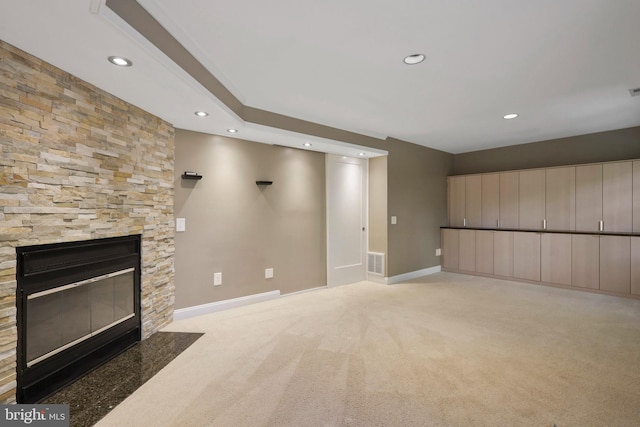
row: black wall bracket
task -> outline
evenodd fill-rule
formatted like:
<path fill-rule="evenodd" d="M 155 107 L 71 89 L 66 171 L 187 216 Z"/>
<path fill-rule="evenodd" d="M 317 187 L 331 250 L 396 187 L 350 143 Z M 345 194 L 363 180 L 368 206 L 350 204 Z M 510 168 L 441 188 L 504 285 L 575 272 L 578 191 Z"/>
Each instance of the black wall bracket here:
<path fill-rule="evenodd" d="M 200 175 L 196 172 L 186 171 L 182 174 L 182 179 L 198 180 L 202 179 L 202 175 Z"/>
<path fill-rule="evenodd" d="M 258 186 L 267 185 L 272 185 L 273 183 L 273 181 L 257 180 L 256 183 Z"/>

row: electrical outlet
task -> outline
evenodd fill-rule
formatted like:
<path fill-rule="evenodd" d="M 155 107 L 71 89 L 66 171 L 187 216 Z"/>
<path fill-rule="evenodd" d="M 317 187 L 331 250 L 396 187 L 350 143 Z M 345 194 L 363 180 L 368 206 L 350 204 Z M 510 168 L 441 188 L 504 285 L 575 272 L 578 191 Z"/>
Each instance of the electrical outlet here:
<path fill-rule="evenodd" d="M 214 273 L 214 286 L 218 286 L 222 285 L 222 273 L 220 272 L 216 272 L 218 273 Z"/>
<path fill-rule="evenodd" d="M 441 250 L 439 247 L 437 250 L 436 248 L 435 255 L 437 256 L 441 256 Z"/>
<path fill-rule="evenodd" d="M 269 268 L 265 269 L 265 278 L 268 279 L 273 278 L 274 276 L 274 269 L 272 268 Z"/>

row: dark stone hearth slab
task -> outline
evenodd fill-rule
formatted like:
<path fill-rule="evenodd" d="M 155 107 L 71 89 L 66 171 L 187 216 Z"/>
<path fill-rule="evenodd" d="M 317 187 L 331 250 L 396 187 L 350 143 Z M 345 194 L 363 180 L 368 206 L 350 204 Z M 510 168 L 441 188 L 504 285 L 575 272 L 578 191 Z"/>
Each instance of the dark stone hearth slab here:
<path fill-rule="evenodd" d="M 48 404 L 68 404 L 70 408 L 70 427 L 82 427 L 94 425 L 112 409 L 136 390 L 203 335 L 199 333 L 158 332 L 147 339 L 135 345 L 113 359 L 47 398 L 41 403 Z"/>

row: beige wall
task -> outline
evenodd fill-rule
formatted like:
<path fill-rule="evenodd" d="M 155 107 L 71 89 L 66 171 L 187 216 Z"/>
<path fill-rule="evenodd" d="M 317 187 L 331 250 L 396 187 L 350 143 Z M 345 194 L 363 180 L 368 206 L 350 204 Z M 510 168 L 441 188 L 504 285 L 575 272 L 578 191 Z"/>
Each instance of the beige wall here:
<path fill-rule="evenodd" d="M 525 144 L 459 154 L 455 155 L 454 175 L 521 169 L 556 166 L 631 159 L 640 158 L 640 127 L 629 128 Z"/>
<path fill-rule="evenodd" d="M 387 157 L 383 156 L 369 159 L 369 184 L 368 188 L 369 194 L 369 203 L 368 220 L 369 222 L 368 249 L 371 252 L 385 253 L 385 273 L 387 272 L 386 257 L 387 251 L 388 231 L 387 220 L 388 216 L 387 211 L 388 196 L 387 191 Z"/>
<path fill-rule="evenodd" d="M 394 276 L 440 265 L 440 257 L 435 257 L 435 249 L 440 247 L 440 226 L 447 226 L 447 207 L 446 200 L 447 186 L 446 177 L 453 172 L 453 155 L 402 141 L 390 139 L 388 147 L 389 153 L 387 161 L 388 169 L 388 217 L 397 215 L 397 225 L 388 224 L 388 269 L 387 276 Z"/>
<path fill-rule="evenodd" d="M 176 130 L 175 200 L 175 217 L 186 217 L 186 233 L 176 233 L 176 308 L 183 308 L 233 298 L 276 290 L 287 293 L 326 285 L 325 154 L 275 146 L 182 130 Z M 187 170 L 203 174 L 203 179 L 199 181 L 181 180 L 180 175 Z M 213 286 L 214 272 L 222 272 L 222 286 Z M 274 268 L 274 279 L 264 279 L 264 268 Z M 255 180 L 273 180 L 272 186 L 257 186 Z"/>
<path fill-rule="evenodd" d="M 0 40 L 0 403 L 15 401 L 16 355 L 16 247 L 137 234 L 142 234 L 141 300 L 143 336 L 148 336 L 172 321 L 174 290 L 173 176 L 174 130 L 170 124 Z"/>

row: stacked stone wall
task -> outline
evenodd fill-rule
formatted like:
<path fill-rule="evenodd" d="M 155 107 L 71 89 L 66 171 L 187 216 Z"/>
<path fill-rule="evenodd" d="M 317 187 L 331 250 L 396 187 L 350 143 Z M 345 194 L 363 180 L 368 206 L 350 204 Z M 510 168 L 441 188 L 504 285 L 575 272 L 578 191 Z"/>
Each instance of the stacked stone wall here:
<path fill-rule="evenodd" d="M 173 229 L 174 175 L 174 129 L 172 125 L 0 40 L 0 403 L 15 402 L 16 370 L 16 247 L 137 234 L 142 234 L 142 325 L 144 339 L 171 321 L 174 301 L 174 233 Z"/>

